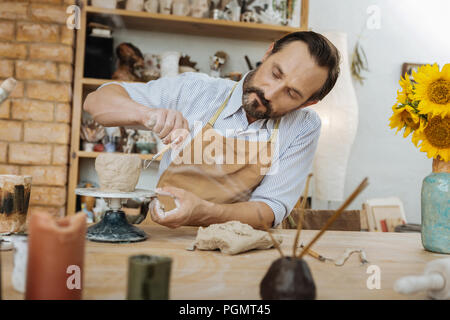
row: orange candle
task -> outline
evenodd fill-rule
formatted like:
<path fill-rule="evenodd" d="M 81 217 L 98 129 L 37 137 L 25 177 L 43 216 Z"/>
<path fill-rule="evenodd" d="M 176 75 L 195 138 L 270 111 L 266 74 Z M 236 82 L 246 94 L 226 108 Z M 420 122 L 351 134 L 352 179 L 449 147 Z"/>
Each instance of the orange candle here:
<path fill-rule="evenodd" d="M 55 300 L 77 300 L 82 298 L 82 284 L 84 254 L 86 227 L 86 215 L 82 213 L 63 218 L 56 218 L 45 212 L 36 212 L 30 217 L 27 275 L 25 299 L 38 300 L 36 299 Z"/>

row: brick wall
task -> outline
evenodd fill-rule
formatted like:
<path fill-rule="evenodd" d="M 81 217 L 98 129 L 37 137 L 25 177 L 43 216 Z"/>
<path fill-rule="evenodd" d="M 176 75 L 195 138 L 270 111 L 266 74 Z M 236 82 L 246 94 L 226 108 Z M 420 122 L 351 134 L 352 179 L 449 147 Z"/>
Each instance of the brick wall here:
<path fill-rule="evenodd" d="M 74 60 L 74 32 L 66 27 L 66 9 L 68 5 L 73 4 L 74 0 L 0 0 L 0 82 L 11 76 L 18 80 L 18 85 L 10 97 L 0 107 L 0 174 L 15 174 L 30 175 L 34 178 L 30 202 L 30 213 L 43 210 L 56 215 L 65 215 L 71 112 L 73 64 Z"/>

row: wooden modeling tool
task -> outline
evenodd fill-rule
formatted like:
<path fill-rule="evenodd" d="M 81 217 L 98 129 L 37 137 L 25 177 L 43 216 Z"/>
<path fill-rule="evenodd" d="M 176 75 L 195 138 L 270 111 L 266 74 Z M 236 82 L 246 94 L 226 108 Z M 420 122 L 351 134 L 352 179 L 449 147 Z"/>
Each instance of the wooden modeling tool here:
<path fill-rule="evenodd" d="M 169 144 L 164 147 L 149 160 L 145 160 L 144 163 L 144 169 L 147 169 L 153 161 L 163 154 L 168 150 L 177 144 L 182 141 L 183 137 L 182 136 L 178 136 L 173 142 Z M 148 161 L 150 162 L 147 162 Z"/>
<path fill-rule="evenodd" d="M 310 300 L 316 298 L 316 286 L 309 267 L 305 260 L 301 258 L 307 253 L 316 254 L 310 251 L 311 246 L 321 237 L 326 230 L 355 198 L 368 186 L 368 180 L 366 177 L 362 182 L 348 198 L 307 246 L 303 250 L 297 258 L 295 253 L 300 233 L 301 225 L 301 220 L 299 217 L 297 232 L 294 243 L 293 253 L 293 257 L 284 257 L 280 248 L 279 251 L 282 256 L 273 262 L 262 280 L 260 284 L 260 295 L 263 300 Z M 276 243 L 273 238 L 274 246 Z M 262 219 L 261 215 L 258 216 Z"/>

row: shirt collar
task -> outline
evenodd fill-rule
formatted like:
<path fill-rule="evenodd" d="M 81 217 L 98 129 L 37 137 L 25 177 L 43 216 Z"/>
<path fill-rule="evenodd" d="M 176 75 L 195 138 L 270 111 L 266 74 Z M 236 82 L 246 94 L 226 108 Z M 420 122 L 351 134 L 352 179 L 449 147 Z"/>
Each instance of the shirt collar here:
<path fill-rule="evenodd" d="M 244 76 L 238 83 L 230 98 L 229 102 L 225 108 L 222 113 L 222 118 L 224 119 L 232 115 L 238 111 L 242 106 L 243 84 L 245 79 L 248 74 L 248 71 Z"/>

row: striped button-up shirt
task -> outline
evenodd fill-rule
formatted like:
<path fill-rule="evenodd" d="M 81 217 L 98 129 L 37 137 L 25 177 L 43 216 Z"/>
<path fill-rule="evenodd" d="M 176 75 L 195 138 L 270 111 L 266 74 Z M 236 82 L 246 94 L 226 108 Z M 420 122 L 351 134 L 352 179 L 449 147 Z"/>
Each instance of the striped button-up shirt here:
<path fill-rule="evenodd" d="M 253 192 L 249 201 L 261 201 L 270 206 L 274 214 L 274 226 L 278 226 L 291 211 L 301 195 L 307 176 L 312 169 L 312 163 L 320 132 L 321 123 L 319 117 L 312 109 L 303 108 L 290 112 L 282 117 L 279 126 L 278 136 L 275 142 L 278 155 L 272 162 L 277 161 L 276 166 L 272 164 L 268 172 L 259 185 Z M 213 78 L 201 73 L 184 73 L 175 77 L 167 77 L 145 83 L 134 83 L 112 82 L 122 86 L 133 100 L 143 105 L 153 108 L 165 108 L 177 110 L 183 114 L 192 129 L 195 121 L 200 121 L 205 125 L 229 95 L 235 82 L 227 79 Z M 225 136 L 233 136 L 238 139 L 253 139 L 255 131 L 266 132 L 267 140 L 276 122 L 272 119 L 259 119 L 249 125 L 242 103 L 243 85 L 244 77 L 237 85 L 228 103 L 215 123 L 214 128 Z M 170 151 L 166 153 L 160 162 L 158 176 L 167 169 L 171 161 Z M 259 139 L 265 136 L 258 134 Z"/>

